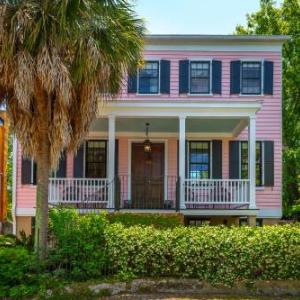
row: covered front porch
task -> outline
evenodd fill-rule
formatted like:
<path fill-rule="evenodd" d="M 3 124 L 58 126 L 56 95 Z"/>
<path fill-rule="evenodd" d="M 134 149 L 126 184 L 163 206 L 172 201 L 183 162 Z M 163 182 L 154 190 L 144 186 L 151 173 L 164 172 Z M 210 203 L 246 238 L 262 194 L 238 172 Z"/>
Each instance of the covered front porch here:
<path fill-rule="evenodd" d="M 67 163 L 72 170 L 66 178 L 51 177 L 49 187 L 49 202 L 53 205 L 59 204 L 76 207 L 82 212 L 93 210 L 152 211 L 180 211 L 186 214 L 220 213 L 224 211 L 230 211 L 232 215 L 244 215 L 246 211 L 256 211 L 255 190 L 256 138 L 255 133 L 256 113 L 260 107 L 260 103 L 255 101 L 247 102 L 189 102 L 179 100 L 175 103 L 165 102 L 139 102 L 121 101 L 109 103 L 99 114 L 99 116 L 92 125 L 86 142 L 74 158 L 73 163 Z M 230 178 L 227 163 L 229 156 L 227 149 L 229 140 L 233 140 L 244 131 L 248 127 L 245 138 L 248 142 L 248 178 Z M 150 139 L 150 152 L 146 148 L 145 140 Z M 146 132 L 147 123 L 149 131 L 148 138 Z"/>

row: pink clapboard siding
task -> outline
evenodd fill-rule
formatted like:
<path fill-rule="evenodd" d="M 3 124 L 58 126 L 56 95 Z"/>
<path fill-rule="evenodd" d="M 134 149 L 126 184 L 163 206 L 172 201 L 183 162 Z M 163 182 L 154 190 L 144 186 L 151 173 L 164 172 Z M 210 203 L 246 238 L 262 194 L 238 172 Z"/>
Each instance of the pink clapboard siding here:
<path fill-rule="evenodd" d="M 36 187 L 32 185 L 22 185 L 21 177 L 22 163 L 22 152 L 20 144 L 18 142 L 17 157 L 16 180 L 16 209 L 23 208 L 34 208 L 35 206 Z"/>
<path fill-rule="evenodd" d="M 170 95 L 158 95 L 144 96 L 133 94 L 127 95 L 127 81 L 124 79 L 124 85 L 120 95 L 120 100 L 168 100 L 172 101 L 188 99 L 202 100 L 209 100 L 252 101 L 263 100 L 262 109 L 257 113 L 256 134 L 257 140 L 274 140 L 274 165 L 275 183 L 274 187 L 266 187 L 261 189 L 257 189 L 257 204 L 258 208 L 281 208 L 281 184 L 282 166 L 281 114 L 281 52 L 206 52 L 184 51 L 145 51 L 145 60 L 148 57 L 160 59 L 167 59 L 171 61 L 171 70 Z M 222 95 L 202 96 L 178 95 L 179 60 L 200 57 L 222 60 Z M 274 62 L 274 82 L 273 95 L 263 96 L 246 96 L 230 95 L 230 60 L 246 59 L 269 60 Z M 33 208 L 35 205 L 35 186 L 21 185 L 21 150 L 19 145 L 17 155 L 17 175 L 16 208 Z M 119 174 L 128 174 L 129 155 L 128 140 L 132 137 L 119 137 Z M 177 138 L 167 138 L 167 142 L 168 156 L 167 154 L 168 175 L 177 175 Z M 228 178 L 229 172 L 229 139 L 218 138 L 223 140 L 223 178 Z M 67 177 L 73 177 L 73 154 L 68 154 L 67 159 Z M 247 128 L 236 138 L 239 140 L 247 139 Z M 165 139 L 162 135 L 161 139 Z"/>
<path fill-rule="evenodd" d="M 150 57 L 153 61 L 155 58 L 160 59 L 165 59 L 170 60 L 171 66 L 170 89 L 170 94 L 168 95 L 163 94 L 154 96 L 152 95 L 145 95 L 127 94 L 127 80 L 125 80 L 121 94 L 120 99 L 125 100 L 158 100 L 163 100 L 202 99 L 218 100 L 222 99 L 231 100 L 250 100 L 257 99 L 258 97 L 231 95 L 230 92 L 230 62 L 234 60 L 246 59 L 269 60 L 274 62 L 274 94 L 269 98 L 274 98 L 281 97 L 281 52 L 216 52 L 172 51 L 145 51 L 145 58 Z M 201 61 L 201 57 L 208 59 L 222 60 L 222 95 L 203 96 L 195 95 L 178 95 L 179 75 L 179 60 L 190 59 L 194 59 L 198 57 Z M 268 98 L 267 97 L 260 97 L 262 99 Z M 281 107 L 273 107 L 279 109 Z"/>

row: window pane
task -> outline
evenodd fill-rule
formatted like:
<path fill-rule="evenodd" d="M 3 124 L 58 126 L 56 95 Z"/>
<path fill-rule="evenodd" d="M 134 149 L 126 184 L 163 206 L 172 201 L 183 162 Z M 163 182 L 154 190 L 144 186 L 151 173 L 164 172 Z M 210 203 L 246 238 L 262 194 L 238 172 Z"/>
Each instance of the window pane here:
<path fill-rule="evenodd" d="M 261 63 L 259 62 L 243 62 L 242 65 L 242 85 L 241 90 L 242 94 L 260 94 L 261 92 Z"/>
<path fill-rule="evenodd" d="M 148 94 L 158 93 L 159 91 L 159 63 L 157 62 L 146 62 L 144 66 L 139 71 L 139 93 L 145 93 L 143 94 L 150 93 Z"/>
<path fill-rule="evenodd" d="M 261 90 L 261 86 L 260 79 L 259 80 L 253 79 L 243 79 L 242 84 L 242 93 L 245 94 L 260 94 Z"/>
<path fill-rule="evenodd" d="M 193 93 L 209 93 L 210 91 L 210 63 L 208 62 L 191 62 L 190 67 L 190 92 Z"/>
<path fill-rule="evenodd" d="M 209 93 L 209 79 L 205 78 L 192 78 L 191 83 L 191 92 L 194 93 Z"/>

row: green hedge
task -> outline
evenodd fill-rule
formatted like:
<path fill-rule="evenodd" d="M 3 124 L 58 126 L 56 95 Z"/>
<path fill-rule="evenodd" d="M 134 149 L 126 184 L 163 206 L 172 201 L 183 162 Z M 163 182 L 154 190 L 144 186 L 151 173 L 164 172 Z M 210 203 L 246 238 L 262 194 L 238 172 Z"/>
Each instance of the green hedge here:
<path fill-rule="evenodd" d="M 0 298 L 6 296 L 23 297 L 47 290 L 47 288 L 62 284 L 67 280 L 81 280 L 94 279 L 105 276 L 118 276 L 118 278 L 129 279 L 135 277 L 185 277 L 196 278 L 216 284 L 231 284 L 238 280 L 253 280 L 300 279 L 300 225 L 269 226 L 253 228 L 247 227 L 187 227 L 181 226 L 162 230 L 151 226 L 132 226 L 126 227 L 118 222 L 109 224 L 107 214 L 79 216 L 75 210 L 63 209 L 50 211 L 50 232 L 53 238 L 48 259 L 43 266 L 37 264 L 35 255 L 23 247 L 7 243 L 7 237 L 2 237 L 3 245 L 9 245 L 0 247 Z"/>
<path fill-rule="evenodd" d="M 106 227 L 105 236 L 107 252 L 107 257 L 111 266 L 120 272 L 131 273 L 137 276 L 173 276 L 199 278 L 210 282 L 230 284 L 237 280 L 266 279 L 300 279 L 300 226 L 291 225 L 255 228 L 245 227 L 228 228 L 224 227 L 211 227 L 193 228 L 181 227 L 162 231 L 152 228 L 133 227 L 129 228 L 117 224 Z"/>
<path fill-rule="evenodd" d="M 183 224 L 183 219 L 182 215 L 178 214 L 150 214 L 142 213 L 138 214 L 132 213 L 113 213 L 113 214 L 106 215 L 110 223 L 120 223 L 127 227 L 138 225 L 147 226 L 153 226 L 158 229 L 171 228 L 177 227 Z"/>
<path fill-rule="evenodd" d="M 112 275 L 116 274 L 138 276 L 169 276 L 199 278 L 214 283 L 232 283 L 236 280 L 269 279 L 300 279 L 300 225 L 270 226 L 253 228 L 247 227 L 185 227 L 181 226 L 163 230 L 157 229 L 152 226 L 132 226 L 126 227 L 120 223 L 109 224 L 106 214 L 80 217 L 75 211 L 63 210 L 51 212 L 52 226 L 52 231 L 57 242 L 53 252 L 58 264 L 56 268 L 66 268 L 70 277 L 77 279 L 87 279 L 108 274 Z"/>

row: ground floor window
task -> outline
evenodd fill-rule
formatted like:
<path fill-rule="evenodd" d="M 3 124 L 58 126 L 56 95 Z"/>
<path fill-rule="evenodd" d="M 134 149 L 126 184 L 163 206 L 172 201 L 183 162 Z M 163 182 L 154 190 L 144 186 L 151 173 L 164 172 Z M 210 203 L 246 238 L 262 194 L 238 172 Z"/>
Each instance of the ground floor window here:
<path fill-rule="evenodd" d="M 241 217 L 239 221 L 239 225 L 242 226 L 246 226 L 248 225 L 248 221 L 247 217 Z M 257 218 L 256 221 L 256 226 L 258 227 L 262 227 L 263 225 L 263 219 L 261 218 Z"/>
<path fill-rule="evenodd" d="M 188 177 L 192 179 L 206 179 L 210 178 L 210 142 L 208 141 L 190 141 L 189 143 L 188 160 Z"/>
<path fill-rule="evenodd" d="M 208 218 L 201 218 L 197 219 L 188 219 L 187 225 L 190 226 L 197 226 L 195 227 L 201 226 L 210 225 L 210 219 Z"/>
<path fill-rule="evenodd" d="M 86 142 L 86 148 L 85 175 L 86 178 L 106 178 L 106 167 L 107 161 L 106 157 L 107 149 L 106 141 L 100 140 L 90 140 Z"/>
<path fill-rule="evenodd" d="M 262 143 L 263 142 L 260 141 L 256 142 L 256 186 L 263 186 L 262 177 L 263 179 L 262 172 L 263 165 L 262 160 Z M 246 141 L 242 141 L 241 144 L 241 153 L 241 179 L 248 179 L 248 142 Z"/>

